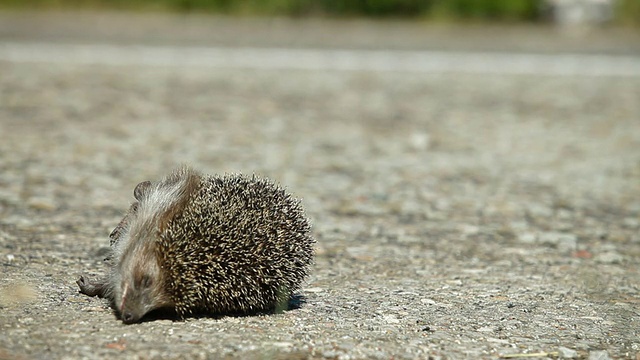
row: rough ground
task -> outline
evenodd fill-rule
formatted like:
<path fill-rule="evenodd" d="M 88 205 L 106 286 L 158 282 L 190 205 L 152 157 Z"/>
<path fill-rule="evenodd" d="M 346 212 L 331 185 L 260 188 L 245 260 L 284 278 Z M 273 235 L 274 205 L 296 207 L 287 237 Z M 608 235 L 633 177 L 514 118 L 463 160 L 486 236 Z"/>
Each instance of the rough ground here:
<path fill-rule="evenodd" d="M 496 358 L 511 354 L 541 353 L 540 357 L 640 358 L 640 77 L 619 78 L 307 71 L 281 71 L 122 66 L 116 67 L 2 62 L 0 76 L 0 359 L 75 358 L 156 358 L 359 359 Z M 274 178 L 303 200 L 318 240 L 316 265 L 301 293 L 308 299 L 302 308 L 275 315 L 152 321 L 124 326 L 103 301 L 79 294 L 75 281 L 80 273 L 103 274 L 109 234 L 131 202 L 133 187 L 140 181 L 158 178 L 182 162 L 207 172 L 254 172 Z M 38 38 L 38 33 L 7 32 L 5 21 L 4 39 Z"/>

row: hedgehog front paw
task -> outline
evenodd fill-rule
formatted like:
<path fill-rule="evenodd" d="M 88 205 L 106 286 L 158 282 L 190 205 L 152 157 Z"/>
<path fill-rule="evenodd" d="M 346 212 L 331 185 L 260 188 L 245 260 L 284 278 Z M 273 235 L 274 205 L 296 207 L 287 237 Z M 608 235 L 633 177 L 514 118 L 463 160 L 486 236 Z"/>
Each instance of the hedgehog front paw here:
<path fill-rule="evenodd" d="M 85 275 L 81 275 L 79 279 L 76 282 L 80 289 L 80 292 L 89 296 L 94 296 L 98 295 L 98 296 L 102 297 L 104 285 L 102 282 L 96 282 L 92 281 Z"/>

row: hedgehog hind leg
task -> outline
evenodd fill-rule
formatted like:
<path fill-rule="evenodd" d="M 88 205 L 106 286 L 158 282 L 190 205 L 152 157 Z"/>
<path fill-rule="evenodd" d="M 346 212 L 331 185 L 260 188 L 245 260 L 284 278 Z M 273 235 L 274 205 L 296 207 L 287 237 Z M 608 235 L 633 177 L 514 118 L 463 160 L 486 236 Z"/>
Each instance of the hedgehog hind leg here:
<path fill-rule="evenodd" d="M 299 309 L 307 302 L 307 298 L 304 295 L 300 294 L 292 294 L 288 300 L 287 306 L 288 306 L 287 310 L 292 310 Z"/>
<path fill-rule="evenodd" d="M 304 303 L 306 303 L 306 298 L 303 294 L 296 293 L 289 291 L 286 286 L 281 286 L 278 290 L 276 294 L 276 299 L 271 309 L 274 313 L 278 314 L 282 313 L 286 311 L 293 310 L 301 308 Z"/>
<path fill-rule="evenodd" d="M 90 296 L 97 296 L 104 299 L 107 295 L 108 282 L 107 278 L 95 280 L 91 280 L 88 276 L 83 274 L 76 282 L 80 289 L 80 293 Z"/>

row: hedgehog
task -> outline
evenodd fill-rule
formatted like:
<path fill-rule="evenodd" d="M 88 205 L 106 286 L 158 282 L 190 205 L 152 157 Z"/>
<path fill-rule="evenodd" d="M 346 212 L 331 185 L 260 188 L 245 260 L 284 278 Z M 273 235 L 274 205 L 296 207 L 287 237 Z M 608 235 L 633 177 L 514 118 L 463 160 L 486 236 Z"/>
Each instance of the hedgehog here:
<path fill-rule="evenodd" d="M 299 201 L 270 180 L 259 177 L 235 174 L 220 175 L 204 175 L 184 165 L 158 182 L 143 181 L 134 188 L 135 200 L 122 220 L 110 234 L 109 274 L 95 281 L 83 274 L 77 281 L 81 293 L 108 299 L 117 316 L 126 324 L 140 322 L 149 312 L 167 310 L 181 318 L 198 315 L 251 314 L 284 308 L 307 275 L 313 261 L 315 240 L 311 234 L 310 224 Z"/>

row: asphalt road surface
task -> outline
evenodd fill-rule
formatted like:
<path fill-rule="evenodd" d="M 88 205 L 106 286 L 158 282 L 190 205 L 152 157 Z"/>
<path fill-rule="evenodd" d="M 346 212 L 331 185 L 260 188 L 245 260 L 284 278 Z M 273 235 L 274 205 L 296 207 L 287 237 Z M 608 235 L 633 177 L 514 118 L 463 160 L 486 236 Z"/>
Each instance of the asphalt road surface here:
<path fill-rule="evenodd" d="M 75 358 L 437 359 L 460 358 L 640 358 L 640 43 L 637 32 L 615 29 L 585 29 L 461 27 L 415 23 L 320 20 L 270 20 L 103 13 L 1 13 L 0 28 L 0 359 Z M 104 274 L 110 233 L 130 204 L 135 184 L 159 178 L 183 162 L 209 173 L 239 172 L 260 174 L 275 179 L 303 201 L 318 241 L 316 263 L 300 293 L 307 299 L 300 308 L 277 314 L 186 319 L 151 319 L 140 324 L 123 325 L 104 301 L 79 294 L 75 281 L 81 273 Z"/>

